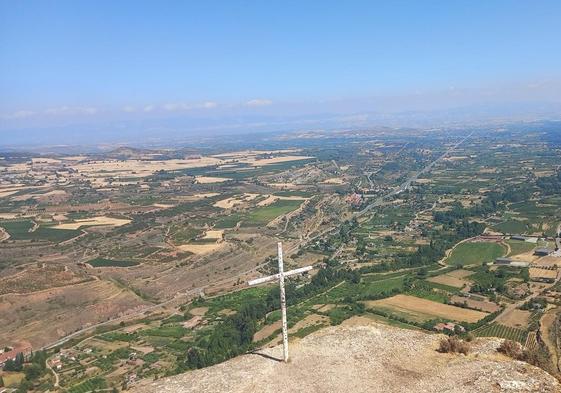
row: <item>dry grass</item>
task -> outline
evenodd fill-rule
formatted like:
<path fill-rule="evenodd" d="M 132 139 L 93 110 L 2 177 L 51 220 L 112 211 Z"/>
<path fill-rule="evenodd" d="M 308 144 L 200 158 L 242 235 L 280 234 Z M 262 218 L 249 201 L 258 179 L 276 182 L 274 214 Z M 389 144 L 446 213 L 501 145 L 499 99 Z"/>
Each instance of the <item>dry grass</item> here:
<path fill-rule="evenodd" d="M 225 182 L 232 179 L 219 177 L 198 176 L 197 176 L 195 179 L 196 182 L 200 184 L 207 184 L 220 183 Z"/>
<path fill-rule="evenodd" d="M 344 179 L 336 177 L 335 178 L 331 178 L 327 179 L 322 182 L 324 184 L 329 184 L 340 185 L 345 183 Z"/>
<path fill-rule="evenodd" d="M 492 313 L 497 311 L 500 309 L 499 305 L 491 302 L 485 301 L 481 301 L 467 298 L 455 295 L 451 297 L 451 302 L 458 304 L 465 304 L 469 307 L 474 309 L 478 309 L 482 311 Z"/>
<path fill-rule="evenodd" d="M 373 301 L 367 301 L 366 305 L 370 307 L 380 307 L 407 313 L 418 313 L 433 317 L 444 318 L 456 321 L 462 321 L 472 323 L 476 322 L 483 318 L 488 314 L 484 312 L 466 309 L 408 295 L 400 294 L 389 298 Z"/>
<path fill-rule="evenodd" d="M 530 267 L 529 272 L 530 278 L 533 279 L 537 279 L 541 278 L 548 279 L 553 279 L 553 280 L 557 278 L 557 269 L 549 270 L 551 269 L 544 269 L 540 268 Z"/>
<path fill-rule="evenodd" d="M 532 315 L 530 311 L 514 309 L 509 309 L 501 314 L 497 317 L 496 322 L 506 326 L 517 328 L 521 328 L 525 329 L 528 325 L 530 316 Z"/>
<path fill-rule="evenodd" d="M 252 201 L 261 194 L 249 193 L 245 193 L 245 194 L 221 200 L 213 204 L 213 206 L 218 207 L 224 209 L 229 209 L 241 204 Z"/>
<path fill-rule="evenodd" d="M 54 229 L 69 229 L 74 230 L 78 229 L 83 226 L 112 226 L 117 227 L 125 225 L 132 221 L 128 219 L 121 219 L 113 218 L 105 216 L 100 216 L 91 218 L 75 220 L 74 222 L 61 224 L 51 227 Z"/>
<path fill-rule="evenodd" d="M 470 283 L 471 282 L 466 280 L 460 275 L 463 273 L 452 274 L 458 272 L 456 271 L 428 278 L 427 281 L 446 285 L 454 287 L 461 288 Z M 466 275 L 466 277 L 473 273 L 465 270 L 464 272 L 470 273 Z"/>
<path fill-rule="evenodd" d="M 181 251 L 190 252 L 197 255 L 201 255 L 211 253 L 223 248 L 225 245 L 224 241 L 220 243 L 198 244 L 189 244 L 179 245 L 175 247 Z"/>

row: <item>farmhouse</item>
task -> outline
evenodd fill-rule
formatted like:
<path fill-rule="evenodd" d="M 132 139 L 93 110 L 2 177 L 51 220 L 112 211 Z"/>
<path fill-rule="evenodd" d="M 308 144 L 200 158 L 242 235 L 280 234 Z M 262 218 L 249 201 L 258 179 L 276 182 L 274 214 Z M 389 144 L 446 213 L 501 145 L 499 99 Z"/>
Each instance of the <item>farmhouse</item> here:
<path fill-rule="evenodd" d="M 496 265 L 508 266 L 513 267 L 529 267 L 530 263 L 529 262 L 519 261 L 513 261 L 512 259 L 503 257 L 499 257 L 498 259 L 497 257 L 494 263 Z"/>
<path fill-rule="evenodd" d="M 552 250 L 551 250 L 547 248 L 538 248 L 534 251 L 534 255 L 541 256 L 547 256 L 551 254 Z"/>

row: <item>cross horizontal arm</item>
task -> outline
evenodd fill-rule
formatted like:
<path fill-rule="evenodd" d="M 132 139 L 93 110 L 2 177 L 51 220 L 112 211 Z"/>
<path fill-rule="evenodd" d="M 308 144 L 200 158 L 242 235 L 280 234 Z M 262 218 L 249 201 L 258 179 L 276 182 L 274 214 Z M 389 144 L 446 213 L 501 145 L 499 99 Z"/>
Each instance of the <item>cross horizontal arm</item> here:
<path fill-rule="evenodd" d="M 278 273 L 273 275 L 265 277 L 255 279 L 248 282 L 248 285 L 253 286 L 251 285 L 256 285 L 267 282 L 274 281 L 278 280 L 280 276 Z"/>
<path fill-rule="evenodd" d="M 299 268 L 285 272 L 284 273 L 284 277 L 292 275 L 306 272 L 312 270 L 313 267 L 311 266 L 307 266 L 305 267 Z"/>
<path fill-rule="evenodd" d="M 248 282 L 250 286 L 278 280 L 280 277 L 280 273 L 279 275 L 278 273 L 273 275 L 265 277 L 255 279 Z M 285 272 L 282 274 L 286 277 L 292 275 L 306 272 L 312 270 L 313 266 L 308 266 L 304 267 Z"/>

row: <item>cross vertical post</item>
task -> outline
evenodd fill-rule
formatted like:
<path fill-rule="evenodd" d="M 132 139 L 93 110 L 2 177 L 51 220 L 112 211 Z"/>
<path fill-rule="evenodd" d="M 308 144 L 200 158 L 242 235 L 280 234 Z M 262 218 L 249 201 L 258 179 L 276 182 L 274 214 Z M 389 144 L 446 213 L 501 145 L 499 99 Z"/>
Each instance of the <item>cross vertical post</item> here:
<path fill-rule="evenodd" d="M 288 340 L 287 323 L 286 300 L 284 280 L 284 273 L 283 258 L 282 243 L 278 241 L 278 261 L 279 277 L 280 295 L 280 299 L 282 322 L 283 348 L 283 358 L 286 363 L 288 360 Z"/>
<path fill-rule="evenodd" d="M 283 257 L 282 243 L 278 242 L 277 246 L 278 258 L 278 273 L 270 276 L 255 279 L 248 282 L 250 286 L 278 280 L 280 289 L 280 300 L 282 324 L 283 346 L 283 358 L 284 362 L 288 361 L 289 354 L 288 349 L 288 336 L 287 319 L 286 298 L 284 281 L 286 277 L 307 272 L 312 270 L 312 266 L 307 266 L 284 272 Z"/>

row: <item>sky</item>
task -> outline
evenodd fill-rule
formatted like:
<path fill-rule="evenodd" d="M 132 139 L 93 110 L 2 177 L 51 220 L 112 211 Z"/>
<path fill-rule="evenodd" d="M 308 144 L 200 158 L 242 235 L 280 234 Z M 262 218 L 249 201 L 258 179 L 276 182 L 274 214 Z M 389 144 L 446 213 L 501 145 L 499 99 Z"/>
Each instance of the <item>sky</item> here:
<path fill-rule="evenodd" d="M 10 131 L 55 133 L 63 129 L 90 131 L 101 128 L 114 131 L 163 126 L 182 132 L 225 128 L 235 119 L 237 129 L 243 129 L 244 122 L 261 124 L 264 129 L 284 120 L 299 127 L 297 119 L 376 113 L 381 116 L 410 111 L 438 111 L 454 108 L 486 105 L 501 107 L 528 102 L 528 113 L 541 108 L 554 115 L 561 105 L 561 1 L 522 1 L 306 1 L 32 1 L 24 1 L 0 1 L 0 139 L 7 139 Z"/>

